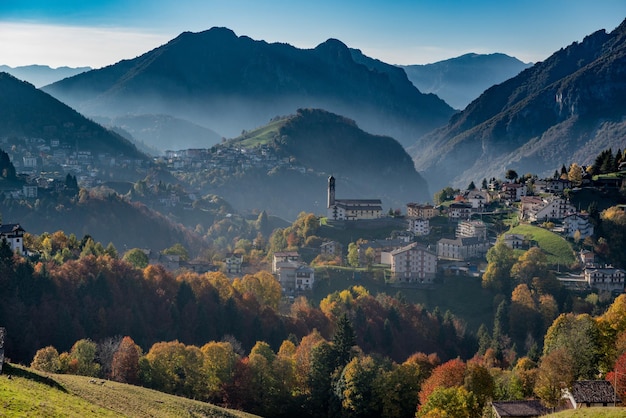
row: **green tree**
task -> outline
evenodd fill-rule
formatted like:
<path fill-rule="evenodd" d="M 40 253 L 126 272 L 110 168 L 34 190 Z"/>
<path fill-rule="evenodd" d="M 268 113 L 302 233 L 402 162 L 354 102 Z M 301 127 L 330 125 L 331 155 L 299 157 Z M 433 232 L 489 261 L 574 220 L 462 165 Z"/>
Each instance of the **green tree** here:
<path fill-rule="evenodd" d="M 138 269 L 143 269 L 148 266 L 148 261 L 149 261 L 148 257 L 144 251 L 138 248 L 134 248 L 127 251 L 123 256 L 123 260 L 129 263 Z"/>
<path fill-rule="evenodd" d="M 511 181 L 512 181 L 518 178 L 518 174 L 515 170 L 511 169 L 507 169 L 505 173 L 505 178 Z"/>
<path fill-rule="evenodd" d="M 598 363 L 600 359 L 600 351 L 601 345 L 599 328 L 595 320 L 587 314 L 576 315 L 571 313 L 566 314 L 561 314 L 553 323 L 547 331 L 544 342 L 544 357 L 554 351 L 563 349 L 567 352 L 570 359 L 571 370 L 575 379 L 592 379 L 596 377 L 598 372 Z"/>
<path fill-rule="evenodd" d="M 348 245 L 348 249 L 347 260 L 349 265 L 353 267 L 358 267 L 359 265 L 359 260 L 358 247 L 356 243 L 352 242 Z"/>
<path fill-rule="evenodd" d="M 431 394 L 423 405 L 419 409 L 415 417 L 422 418 L 439 418 L 443 417 L 458 418 L 472 418 L 482 415 L 475 396 L 464 387 L 437 387 Z"/>
<path fill-rule="evenodd" d="M 162 251 L 163 254 L 170 255 L 178 255 L 180 258 L 180 260 L 187 261 L 189 260 L 189 254 L 187 250 L 182 244 L 178 243 L 177 243 L 172 246 Z"/>
<path fill-rule="evenodd" d="M 70 371 L 78 375 L 91 376 L 98 376 L 100 369 L 100 365 L 95 362 L 96 358 L 97 344 L 89 339 L 81 339 L 74 344 L 69 354 L 70 360 Z"/>
<path fill-rule="evenodd" d="M 498 242 L 496 245 L 489 249 L 486 256 L 488 263 L 486 270 L 482 278 L 483 287 L 493 289 L 508 295 L 511 291 L 511 269 L 516 260 L 512 249 L 502 242 Z"/>
<path fill-rule="evenodd" d="M 339 317 L 336 327 L 336 330 L 333 339 L 333 346 L 337 356 L 337 363 L 342 367 L 344 366 L 349 362 L 353 355 L 353 348 L 356 344 L 356 338 L 350 321 L 345 313 Z"/>
<path fill-rule="evenodd" d="M 365 258 L 368 269 L 372 267 L 375 261 L 375 251 L 372 247 L 368 247 L 365 252 Z"/>

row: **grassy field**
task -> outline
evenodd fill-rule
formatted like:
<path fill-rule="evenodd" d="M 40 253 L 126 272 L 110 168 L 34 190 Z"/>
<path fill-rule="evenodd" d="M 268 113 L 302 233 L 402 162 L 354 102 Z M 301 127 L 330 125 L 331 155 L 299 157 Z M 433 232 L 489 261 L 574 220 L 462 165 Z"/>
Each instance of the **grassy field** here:
<path fill-rule="evenodd" d="M 49 374 L 42 374 L 33 370 L 5 363 L 5 368 L 0 376 L 0 417 L 156 417 L 201 417 L 224 418 L 242 418 L 255 416 L 243 412 L 224 409 L 210 404 L 170 395 L 144 388 L 108 381 L 81 376 Z"/>
<path fill-rule="evenodd" d="M 572 248 L 569 242 L 559 235 L 540 227 L 524 224 L 520 224 L 509 231 L 509 233 L 520 234 L 526 236 L 530 236 L 532 240 L 536 241 L 541 249 L 547 254 L 548 262 L 553 265 L 569 266 L 575 262 L 575 256 Z"/>
<path fill-rule="evenodd" d="M 365 269 L 337 268 L 321 268 L 316 270 L 316 284 L 311 300 L 315 304 L 332 292 L 343 290 L 355 285 L 361 285 L 367 289 L 371 295 L 375 296 L 381 292 L 393 296 L 402 295 L 409 302 L 423 305 L 427 310 L 432 311 L 436 306 L 443 313 L 447 310 L 466 321 L 468 329 L 475 332 L 482 323 L 490 327 L 493 320 L 493 293 L 482 288 L 480 279 L 476 278 L 456 276 L 442 278 L 439 282 L 430 287 L 396 287 L 383 283 L 381 271 L 375 271 L 369 272 Z"/>
<path fill-rule="evenodd" d="M 561 412 L 548 415 L 545 417 L 556 418 L 621 418 L 626 417 L 626 408 L 622 407 L 596 407 L 592 408 L 585 408 L 574 410 L 561 411 Z"/>
<path fill-rule="evenodd" d="M 239 145 L 245 148 L 251 148 L 255 147 L 259 145 L 264 145 L 268 143 L 275 138 L 277 134 L 280 127 L 285 123 L 285 119 L 279 119 L 261 127 L 254 130 L 248 132 L 237 140 L 240 140 Z"/>

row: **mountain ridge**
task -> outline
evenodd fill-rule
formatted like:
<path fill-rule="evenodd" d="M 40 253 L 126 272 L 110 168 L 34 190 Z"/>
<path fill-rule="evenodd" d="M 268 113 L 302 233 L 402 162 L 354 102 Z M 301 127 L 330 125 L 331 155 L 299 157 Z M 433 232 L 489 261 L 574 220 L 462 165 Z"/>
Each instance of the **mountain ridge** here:
<path fill-rule="evenodd" d="M 517 76 L 487 90 L 477 99 L 470 103 L 464 111 L 453 116 L 448 125 L 423 136 L 409 149 L 419 170 L 438 187 L 450 183 L 459 186 L 488 177 L 499 177 L 507 169 L 549 175 L 562 164 L 574 161 L 589 163 L 603 148 L 619 147 L 624 126 L 623 117 L 626 113 L 626 105 L 622 99 L 626 91 L 626 35 L 626 21 L 609 34 L 602 29 L 554 53 L 551 57 L 523 71 Z"/>
<path fill-rule="evenodd" d="M 412 85 L 406 76 L 399 76 L 395 67 L 381 62 L 376 70 L 354 59 L 349 47 L 335 39 L 330 39 L 311 49 L 300 49 L 284 43 L 269 43 L 237 35 L 228 28 L 213 28 L 199 33 L 184 32 L 169 42 L 138 57 L 54 83 L 42 89 L 86 114 L 108 116 L 114 116 L 124 113 L 161 113 L 184 118 L 228 137 L 236 136 L 242 129 L 252 129 L 277 115 L 293 113 L 298 108 L 323 108 L 356 120 L 368 132 L 392 136 L 405 144 L 411 143 L 420 135 L 446 122 L 455 111 L 435 95 L 424 95 Z"/>
<path fill-rule="evenodd" d="M 454 58 L 423 65 L 404 65 L 400 66 L 406 73 L 410 81 L 421 91 L 427 93 L 434 93 L 443 99 L 453 107 L 462 110 L 488 88 L 494 85 L 499 84 L 515 76 L 533 64 L 524 63 L 516 58 L 501 53 L 485 54 L 468 53 Z"/>

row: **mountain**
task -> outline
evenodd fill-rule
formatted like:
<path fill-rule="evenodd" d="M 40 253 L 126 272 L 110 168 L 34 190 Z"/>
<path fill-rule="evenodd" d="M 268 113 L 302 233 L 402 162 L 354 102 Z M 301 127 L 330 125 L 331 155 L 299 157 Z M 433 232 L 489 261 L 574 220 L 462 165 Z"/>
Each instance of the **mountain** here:
<path fill-rule="evenodd" d="M 156 149 L 161 155 L 175 144 L 176 149 L 209 148 L 221 141 L 220 135 L 213 131 L 189 121 L 167 115 L 155 115 L 151 114 L 141 115 L 132 115 L 128 114 L 111 118 L 105 117 L 94 117 L 95 121 L 114 130 L 120 128 L 131 135 L 133 139 Z"/>
<path fill-rule="evenodd" d="M 75 68 L 63 66 L 65 67 L 52 68 L 44 65 L 33 65 L 13 67 L 4 65 L 0 65 L 0 72 L 6 72 L 21 80 L 26 81 L 34 85 L 38 88 L 75 75 L 91 70 L 91 67 L 77 67 Z"/>
<path fill-rule="evenodd" d="M 422 92 L 435 94 L 444 100 L 454 108 L 463 109 L 488 88 L 515 76 L 532 65 L 523 62 L 513 57 L 501 53 L 487 54 L 480 54 L 470 53 L 458 57 L 430 64 L 400 66 L 406 73 L 410 81 Z"/>
<path fill-rule="evenodd" d="M 210 181 L 205 192 L 220 195 L 241 212 L 255 208 L 289 219 L 295 219 L 300 211 L 326 214 L 327 196 L 327 179 L 331 174 L 336 178 L 337 198 L 364 198 L 381 199 L 385 210 L 402 207 L 409 201 L 429 200 L 430 193 L 424 179 L 416 172 L 411 159 L 399 142 L 389 137 L 373 135 L 361 130 L 353 120 L 320 109 L 299 109 L 297 114 L 277 119 L 266 125 L 216 147 L 214 152 L 224 154 L 229 150 L 247 150 L 246 155 L 257 153 L 259 158 L 274 158 L 273 168 L 258 168 L 240 172 L 230 172 L 226 175 L 217 170 L 205 174 Z"/>
<path fill-rule="evenodd" d="M 433 190 L 449 184 L 466 187 L 470 182 L 492 177 L 502 177 L 506 169 L 514 169 L 520 174 L 530 172 L 549 176 L 564 163 L 590 164 L 602 150 L 623 148 L 626 121 L 626 20 L 620 26 L 610 33 L 600 30 L 555 53 L 543 62 L 538 63 L 511 79 L 488 89 L 462 112 L 453 116 L 448 125 L 422 137 L 408 150 L 414 158 L 417 169 L 422 171 Z"/>
<path fill-rule="evenodd" d="M 393 66 L 378 62 L 375 67 L 356 61 L 350 49 L 338 40 L 330 39 L 312 49 L 299 49 L 284 43 L 268 43 L 237 35 L 227 28 L 214 28 L 200 33 L 185 32 L 166 44 L 131 60 L 125 60 L 110 66 L 78 75 L 44 87 L 45 91 L 87 115 L 119 116 L 125 114 L 166 114 L 189 120 L 200 125 L 210 127 L 224 136 L 232 137 L 247 129 L 259 126 L 274 116 L 293 113 L 298 107 L 322 108 L 354 119 L 369 132 L 393 136 L 405 144 L 412 143 L 419 136 L 445 123 L 455 111 L 435 95 L 420 93 L 402 72 Z"/>
<path fill-rule="evenodd" d="M 116 156 L 122 154 L 128 157 L 146 159 L 145 155 L 141 154 L 129 141 L 86 118 L 56 99 L 36 88 L 31 84 L 20 80 L 6 73 L 0 73 L 0 134 L 3 138 L 14 137 L 40 138 L 45 140 L 58 139 L 61 145 L 91 151 L 95 153 L 109 153 Z"/>

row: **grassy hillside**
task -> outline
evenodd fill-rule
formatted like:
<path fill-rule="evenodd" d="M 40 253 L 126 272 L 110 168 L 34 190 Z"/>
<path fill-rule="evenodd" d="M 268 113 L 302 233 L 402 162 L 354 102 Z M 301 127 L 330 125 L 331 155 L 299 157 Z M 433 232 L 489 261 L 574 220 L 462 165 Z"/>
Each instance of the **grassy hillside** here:
<path fill-rule="evenodd" d="M 557 413 L 549 415 L 549 417 L 554 418 L 621 418 L 626 416 L 626 408 L 622 407 L 615 408 L 611 407 L 595 407 L 593 408 L 584 408 L 576 410 L 572 410 L 564 411 Z"/>
<path fill-rule="evenodd" d="M 32 370 L 13 365 L 5 365 L 4 374 L 0 376 L 0 417 L 86 417 L 204 417 L 221 418 L 254 417 L 250 414 L 221 408 L 209 404 L 174 396 L 148 389 L 109 381 L 95 380 L 89 377 L 66 375 L 44 375 Z"/>
<path fill-rule="evenodd" d="M 547 254 L 548 263 L 563 266 L 569 266 L 575 262 L 575 258 L 572 247 L 569 242 L 559 235 L 545 229 L 531 225 L 521 224 L 511 229 L 508 233 L 519 234 L 526 236 L 530 236 L 532 240 L 537 241 L 538 245 Z"/>

